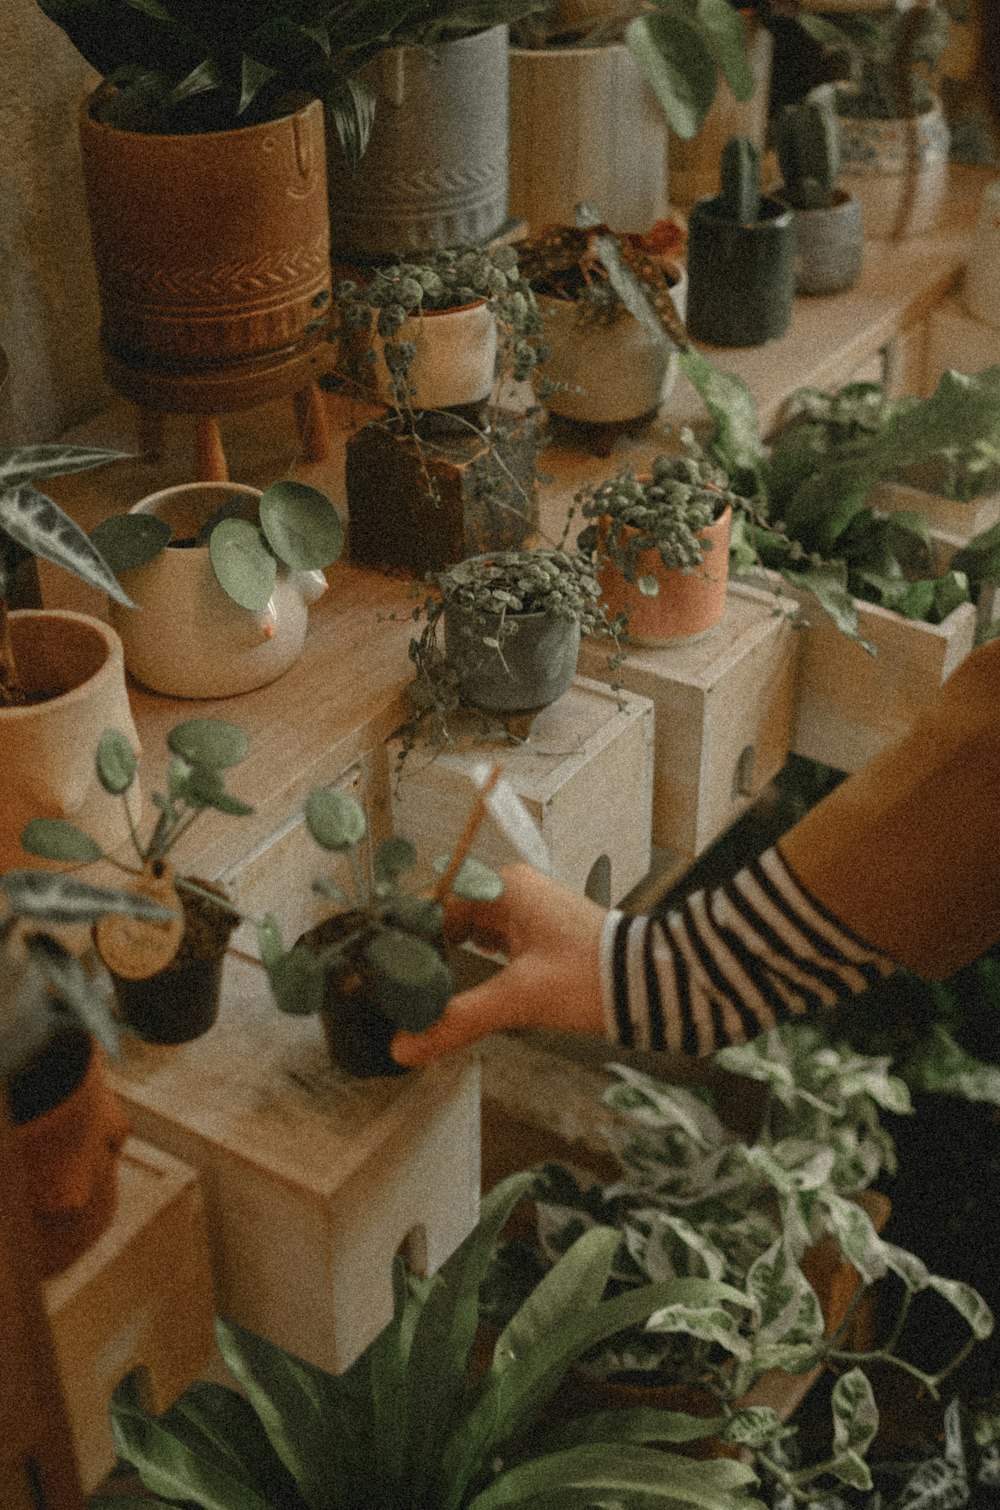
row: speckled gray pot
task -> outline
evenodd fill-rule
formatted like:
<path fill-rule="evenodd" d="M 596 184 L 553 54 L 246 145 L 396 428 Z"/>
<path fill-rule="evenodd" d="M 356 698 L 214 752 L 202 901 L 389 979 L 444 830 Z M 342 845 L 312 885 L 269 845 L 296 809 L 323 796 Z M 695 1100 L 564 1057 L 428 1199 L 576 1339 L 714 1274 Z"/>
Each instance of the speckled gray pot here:
<path fill-rule="evenodd" d="M 835 190 L 833 206 L 804 210 L 792 206 L 796 238 L 795 289 L 797 294 L 826 295 L 844 291 L 854 286 L 861 273 L 864 244 L 861 206 L 855 198 L 843 190 Z M 783 195 L 777 193 L 776 197 L 786 203 Z"/>
<path fill-rule="evenodd" d="M 431 48 L 399 47 L 384 51 L 358 71 L 376 93 L 377 103 L 371 141 L 355 175 L 346 167 L 334 130 L 327 126 L 331 244 L 335 254 L 367 256 L 417 252 L 490 240 L 508 219 L 509 143 L 509 56 L 507 27 L 500 26 Z"/>
<path fill-rule="evenodd" d="M 482 642 L 483 631 L 469 610 L 456 604 L 448 604 L 444 613 L 445 654 L 450 663 L 458 668 L 461 679 L 461 696 L 466 703 L 490 712 L 513 713 L 530 712 L 548 706 L 568 689 L 576 673 L 580 641 L 580 627 L 577 621 L 556 617 L 541 612 L 512 615 L 508 622 L 516 622 L 516 632 L 503 638 L 502 655 Z M 492 623 L 486 633 L 493 638 L 500 624 L 497 616 L 495 629 Z"/>

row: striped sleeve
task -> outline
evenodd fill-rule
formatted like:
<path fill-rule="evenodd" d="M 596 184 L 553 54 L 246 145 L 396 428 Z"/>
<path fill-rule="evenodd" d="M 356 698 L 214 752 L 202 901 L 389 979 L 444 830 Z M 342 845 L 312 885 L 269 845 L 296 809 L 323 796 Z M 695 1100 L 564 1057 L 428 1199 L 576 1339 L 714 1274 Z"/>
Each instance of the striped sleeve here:
<path fill-rule="evenodd" d="M 776 848 L 772 848 L 719 889 L 695 892 L 664 919 L 628 917 L 619 911 L 609 912 L 602 940 L 602 985 L 607 1036 L 621 1044 L 703 1056 L 726 1044 L 743 1041 L 780 1022 L 858 994 L 896 969 L 896 961 L 877 951 L 839 921 L 806 892 Z"/>

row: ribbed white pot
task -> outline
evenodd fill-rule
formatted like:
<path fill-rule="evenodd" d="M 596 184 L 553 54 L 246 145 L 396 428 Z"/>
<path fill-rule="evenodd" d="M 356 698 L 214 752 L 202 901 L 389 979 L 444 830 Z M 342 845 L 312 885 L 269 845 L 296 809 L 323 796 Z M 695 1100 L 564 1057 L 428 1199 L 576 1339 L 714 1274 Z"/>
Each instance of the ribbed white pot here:
<path fill-rule="evenodd" d="M 121 637 L 127 670 L 146 687 L 171 696 L 201 698 L 235 695 L 265 685 L 284 673 L 300 656 L 306 636 L 308 608 L 327 588 L 323 571 L 292 571 L 280 566 L 274 591 L 266 609 L 256 613 L 240 607 L 229 598 L 216 580 L 207 546 L 168 546 L 150 563 L 119 575 L 124 589 L 139 606 L 139 613 L 110 603 L 111 618 Z M 171 523 L 175 540 L 193 537 L 204 522 L 234 493 L 246 497 L 250 514 L 261 496 L 260 489 L 226 483 L 195 483 L 166 489 L 138 502 L 130 512 L 153 514 Z"/>
<path fill-rule="evenodd" d="M 510 49 L 510 214 L 524 218 L 532 229 L 551 223 L 574 224 L 574 206 L 582 200 L 594 205 L 615 230 L 636 231 L 647 227 L 668 214 L 667 165 L 667 131 L 665 119 L 626 45 L 617 43 L 598 47 L 531 49 Z"/>
<path fill-rule="evenodd" d="M 1000 328 L 1000 177 L 987 185 L 983 193 L 964 280 L 963 299 L 968 312 L 973 318 Z"/>
<path fill-rule="evenodd" d="M 938 104 L 919 117 L 875 121 L 840 115 L 841 167 L 838 184 L 860 202 L 865 235 L 868 240 L 918 236 L 932 231 L 939 223 L 948 187 L 950 133 Z"/>
<path fill-rule="evenodd" d="M 414 409 L 440 408 L 478 402 L 488 397 L 493 387 L 497 350 L 496 320 L 484 300 L 458 309 L 423 312 L 405 321 L 394 338 L 395 342 L 411 342 L 415 348 L 415 354 L 407 373 L 407 385 L 412 391 L 410 401 Z M 390 373 L 384 357 L 384 342 L 376 336 L 373 383 L 378 396 L 385 402 L 393 401 Z"/>
<path fill-rule="evenodd" d="M 537 299 L 544 316 L 544 337 L 551 354 L 541 371 L 544 378 L 558 386 L 543 401 L 552 414 L 590 423 L 614 423 L 636 419 L 655 410 L 667 399 L 675 383 L 678 369 L 676 348 L 667 340 L 659 341 L 621 305 L 617 306 L 615 319 L 609 324 L 578 323 L 578 307 L 574 301 L 541 296 Z M 687 273 L 679 264 L 667 264 L 675 280 L 670 298 L 683 321 L 686 311 Z"/>
<path fill-rule="evenodd" d="M 95 772 L 95 755 L 100 735 L 110 727 L 123 732 L 138 755 L 141 748 L 127 697 L 121 640 L 111 627 L 93 617 L 64 610 L 19 610 L 10 615 L 11 635 L 21 681 L 27 693 L 57 693 L 25 707 L 0 708 L 0 769 L 4 774 L 4 792 L 0 810 L 0 871 L 41 863 L 25 854 L 20 845 L 20 832 L 32 817 L 67 818 L 93 836 L 104 850 L 112 853 L 128 841 L 128 826 L 123 802 L 106 794 Z M 132 819 L 139 819 L 140 798 L 137 787 L 128 797 Z"/>

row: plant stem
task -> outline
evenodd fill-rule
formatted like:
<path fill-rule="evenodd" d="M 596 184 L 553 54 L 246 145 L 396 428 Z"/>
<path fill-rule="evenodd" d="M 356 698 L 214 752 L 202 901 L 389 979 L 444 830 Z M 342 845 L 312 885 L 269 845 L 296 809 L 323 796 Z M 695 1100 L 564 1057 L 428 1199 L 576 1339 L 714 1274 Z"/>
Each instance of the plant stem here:
<path fill-rule="evenodd" d="M 7 599 L 5 595 L 0 595 L 0 706 L 18 706 L 24 703 L 24 693 L 20 683 L 11 639 Z"/>
<path fill-rule="evenodd" d="M 128 802 L 128 791 L 121 793 L 131 842 L 136 853 L 141 863 L 145 863 L 145 858 Z"/>
<path fill-rule="evenodd" d="M 502 774 L 501 766 L 495 763 L 474 801 L 464 827 L 457 842 L 449 864 L 432 892 L 432 900 L 440 904 L 449 893 L 460 868 L 487 813 L 486 799 L 496 786 Z"/>

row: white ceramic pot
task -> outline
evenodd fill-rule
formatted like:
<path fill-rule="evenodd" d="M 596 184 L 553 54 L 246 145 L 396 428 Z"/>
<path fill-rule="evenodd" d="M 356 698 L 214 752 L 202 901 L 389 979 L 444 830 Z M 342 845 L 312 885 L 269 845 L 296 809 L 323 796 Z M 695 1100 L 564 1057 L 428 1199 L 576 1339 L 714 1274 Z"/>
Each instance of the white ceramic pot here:
<path fill-rule="evenodd" d="M 111 602 L 110 613 L 122 640 L 126 666 L 131 675 L 151 690 L 178 697 L 218 697 L 242 693 L 266 684 L 285 672 L 301 654 L 306 634 L 308 607 L 327 590 L 323 571 L 291 571 L 279 565 L 277 583 L 267 607 L 258 614 L 240 607 L 227 596 L 214 576 L 208 546 L 169 546 L 148 564 L 120 575 L 123 587 L 139 606 L 138 613 Z M 208 518 L 234 493 L 247 498 L 247 515 L 254 518 L 259 489 L 226 483 L 195 483 L 166 489 L 138 502 L 131 511 L 153 514 L 172 524 L 174 539 L 192 538 Z"/>
<path fill-rule="evenodd" d="M 964 281 L 963 298 L 966 308 L 971 316 L 992 326 L 1000 327 L 1000 177 L 987 184 L 982 196 Z"/>
<path fill-rule="evenodd" d="M 617 306 L 615 319 L 609 324 L 577 324 L 577 303 L 541 295 L 537 300 L 544 317 L 544 337 L 552 353 L 541 370 L 544 378 L 560 386 L 543 401 L 551 412 L 567 418 L 592 423 L 628 422 L 655 411 L 668 397 L 677 378 L 677 350 L 669 340 L 659 341 L 621 305 Z M 679 264 L 667 264 L 675 280 L 670 297 L 683 321 L 686 312 L 687 274 Z"/>
<path fill-rule="evenodd" d="M 495 375 L 497 348 L 496 320 L 484 300 L 458 309 L 423 312 L 405 321 L 393 340 L 411 342 L 417 350 L 407 374 L 413 409 L 443 408 L 482 401 L 491 394 Z M 384 356 L 384 342 L 376 336 L 373 381 L 376 392 L 383 402 L 392 402 L 390 374 Z"/>
<path fill-rule="evenodd" d="M 720 192 L 720 162 L 725 143 L 734 135 L 750 139 L 763 155 L 766 144 L 774 38 L 751 11 L 742 11 L 748 57 L 755 81 L 754 92 L 746 102 L 738 101 L 724 79 L 720 77 L 713 102 L 698 133 L 689 141 L 670 133 L 669 189 L 672 206 L 687 208 L 701 198 L 715 196 Z"/>
<path fill-rule="evenodd" d="M 114 852 L 128 841 L 128 827 L 123 801 L 106 794 L 95 773 L 95 752 L 102 732 L 109 727 L 122 731 L 138 756 L 141 748 L 127 696 L 121 640 L 110 626 L 90 616 L 64 610 L 19 610 L 10 615 L 11 636 L 21 681 L 27 693 L 57 693 L 29 706 L 0 709 L 0 769 L 4 774 L 4 792 L 0 812 L 0 871 L 44 863 L 24 854 L 19 835 L 30 818 L 47 817 L 67 818 L 93 836 L 106 852 Z M 137 787 L 127 797 L 132 818 L 138 822 L 141 801 Z"/>
<path fill-rule="evenodd" d="M 583 200 L 595 206 L 613 229 L 631 231 L 645 228 L 668 214 L 666 121 L 626 45 L 618 43 L 595 47 L 510 50 L 510 214 L 524 218 L 532 229 L 551 223 L 574 224 L 574 205 Z"/>
<path fill-rule="evenodd" d="M 919 117 L 872 121 L 840 114 L 841 170 L 837 184 L 860 202 L 865 235 L 868 240 L 918 236 L 932 231 L 938 225 L 947 193 L 950 134 L 938 104 Z"/>

